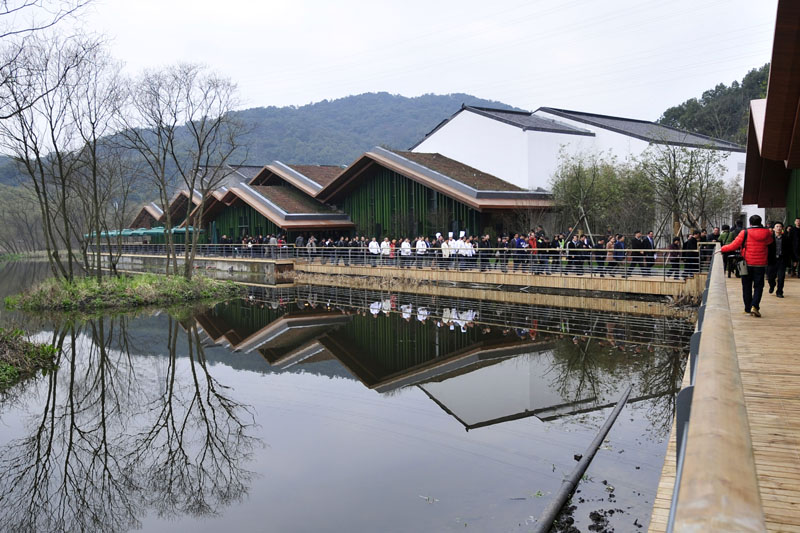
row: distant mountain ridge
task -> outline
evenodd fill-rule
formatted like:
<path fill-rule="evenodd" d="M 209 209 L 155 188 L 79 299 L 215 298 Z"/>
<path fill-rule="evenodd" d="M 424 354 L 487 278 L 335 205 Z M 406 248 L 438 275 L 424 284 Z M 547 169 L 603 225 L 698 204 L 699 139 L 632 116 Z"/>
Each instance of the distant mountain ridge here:
<path fill-rule="evenodd" d="M 516 109 L 506 104 L 461 93 L 442 95 L 428 94 L 416 97 L 408 97 L 380 92 L 361 94 L 299 106 L 251 108 L 235 112 L 245 123 L 248 131 L 240 140 L 244 149 L 235 162 L 253 165 L 268 164 L 275 160 L 293 164 L 319 164 L 348 165 L 364 152 L 377 145 L 405 150 L 421 139 L 439 123 L 457 111 L 462 104 L 507 109 Z M 19 180 L 13 164 L 8 158 L 0 156 L 0 183 L 17 184 Z"/>
<path fill-rule="evenodd" d="M 327 100 L 298 107 L 265 107 L 242 110 L 238 114 L 252 129 L 242 142 L 248 148 L 247 161 L 251 164 L 269 163 L 274 160 L 295 164 L 323 164 L 346 165 L 374 146 L 381 145 L 405 150 L 421 139 L 442 121 L 460 109 L 462 104 L 514 109 L 509 105 L 460 93 L 444 95 L 429 94 L 416 97 L 407 97 L 380 92 L 356 95 L 333 100 Z"/>

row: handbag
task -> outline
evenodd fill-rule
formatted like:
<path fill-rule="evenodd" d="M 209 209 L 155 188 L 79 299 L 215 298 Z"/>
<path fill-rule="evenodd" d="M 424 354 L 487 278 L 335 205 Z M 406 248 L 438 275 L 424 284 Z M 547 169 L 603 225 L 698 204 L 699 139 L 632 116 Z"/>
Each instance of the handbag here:
<path fill-rule="evenodd" d="M 748 269 L 747 264 L 744 258 L 744 255 L 747 237 L 747 229 L 744 230 L 745 234 L 743 239 L 742 248 L 742 253 L 741 257 L 737 260 L 736 265 L 736 269 L 739 276 L 748 276 Z"/>

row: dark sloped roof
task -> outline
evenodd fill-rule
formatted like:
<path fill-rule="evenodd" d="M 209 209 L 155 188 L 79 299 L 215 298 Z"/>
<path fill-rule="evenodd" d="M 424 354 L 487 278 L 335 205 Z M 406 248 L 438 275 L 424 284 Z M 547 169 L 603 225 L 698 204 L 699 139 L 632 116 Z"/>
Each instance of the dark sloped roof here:
<path fill-rule="evenodd" d="M 689 132 L 668 126 L 648 121 L 589 113 L 546 107 L 542 107 L 536 110 L 595 126 L 657 144 L 668 144 L 682 146 L 744 152 L 745 148 L 737 144 L 727 141 Z"/>
<path fill-rule="evenodd" d="M 477 190 L 508 191 L 523 191 L 524 189 L 491 175 L 437 153 L 422 153 L 390 150 L 398 155 Z"/>
<path fill-rule="evenodd" d="M 563 123 L 558 121 L 535 115 L 531 112 L 523 111 L 516 111 L 470 106 L 466 106 L 463 108 L 475 113 L 502 121 L 511 125 L 517 126 L 525 130 L 530 130 L 579 135 L 594 136 L 592 132 Z"/>
<path fill-rule="evenodd" d="M 442 121 L 419 141 L 408 149 L 413 150 L 428 138 L 465 110 L 480 115 L 526 130 L 578 135 L 594 136 L 593 132 L 579 128 L 557 121 L 537 116 L 531 112 L 473 106 L 462 105 L 461 109 L 446 119 Z"/>
<path fill-rule="evenodd" d="M 280 185 L 256 186 L 249 186 L 288 214 L 306 214 L 310 213 L 321 214 L 332 214 L 341 212 L 328 205 L 314 199 L 293 187 Z"/>
<path fill-rule="evenodd" d="M 248 182 L 254 177 L 263 169 L 263 165 L 253 166 L 255 165 L 238 165 L 236 166 L 230 166 L 235 172 L 231 175 L 233 180 L 234 178 L 237 184 L 242 181 L 246 181 Z M 240 175 L 237 178 L 236 174 Z"/>
<path fill-rule="evenodd" d="M 333 165 L 287 165 L 287 166 L 309 178 L 324 187 L 336 178 L 343 170 L 341 167 Z"/>

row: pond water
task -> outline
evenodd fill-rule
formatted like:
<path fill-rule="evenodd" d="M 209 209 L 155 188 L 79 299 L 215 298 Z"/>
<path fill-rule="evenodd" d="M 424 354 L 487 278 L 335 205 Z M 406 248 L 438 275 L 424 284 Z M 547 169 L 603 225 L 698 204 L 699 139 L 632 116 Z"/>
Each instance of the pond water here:
<path fill-rule="evenodd" d="M 55 340 L 62 348 L 57 372 L 23 383 L 0 399 L 0 524 L 12 531 L 393 531 L 528 531 L 606 419 L 622 392 L 632 384 L 630 399 L 589 468 L 573 500 L 574 527 L 582 531 L 637 531 L 646 529 L 664 457 L 675 397 L 685 363 L 685 347 L 694 326 L 686 319 L 625 315 L 472 300 L 408 294 L 320 287 L 253 288 L 247 298 L 204 308 L 147 311 L 68 323 L 4 313 L 0 319 L 26 322 L 40 339 Z M 12 292 L 43 275 L 20 263 L 0 271 L 1 290 Z"/>

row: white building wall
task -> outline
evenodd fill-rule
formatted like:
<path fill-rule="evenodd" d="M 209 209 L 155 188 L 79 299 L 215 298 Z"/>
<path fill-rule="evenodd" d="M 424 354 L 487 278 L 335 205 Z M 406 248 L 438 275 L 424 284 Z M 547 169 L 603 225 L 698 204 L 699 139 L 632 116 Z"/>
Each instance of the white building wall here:
<path fill-rule="evenodd" d="M 649 142 L 574 120 L 568 119 L 539 110 L 533 114 L 559 121 L 575 127 L 586 129 L 595 133 L 595 152 L 612 153 L 622 160 L 637 157 L 643 153 L 649 146 Z M 731 179 L 743 179 L 746 154 L 742 152 L 726 152 L 729 154 L 724 164 L 727 170 L 723 179 L 727 182 Z"/>
<path fill-rule="evenodd" d="M 562 152 L 570 156 L 581 155 L 614 155 L 621 163 L 639 156 L 650 146 L 648 142 L 622 134 L 545 112 L 540 110 L 534 114 L 592 132 L 594 136 L 574 135 L 522 129 L 482 115 L 464 110 L 414 148 L 413 152 L 438 153 L 471 166 L 526 189 L 542 188 L 550 191 L 550 182 L 559 165 Z M 727 152 L 725 182 L 736 178 L 741 183 L 744 174 L 745 152 Z M 764 217 L 764 209 L 756 206 L 743 206 L 742 211 L 749 216 L 756 213 Z"/>
<path fill-rule="evenodd" d="M 528 144 L 528 188 L 533 189 L 540 188 L 551 191 L 551 180 L 560 165 L 562 153 L 571 156 L 583 153 L 591 153 L 595 151 L 596 137 L 529 130 L 525 132 Z"/>
<path fill-rule="evenodd" d="M 438 153 L 509 182 L 523 188 L 528 188 L 528 146 L 525 132 L 520 128 L 467 111 L 462 111 L 412 150 L 416 153 Z"/>

